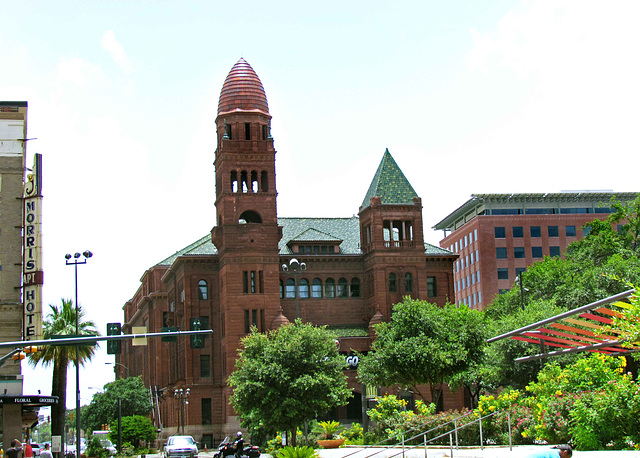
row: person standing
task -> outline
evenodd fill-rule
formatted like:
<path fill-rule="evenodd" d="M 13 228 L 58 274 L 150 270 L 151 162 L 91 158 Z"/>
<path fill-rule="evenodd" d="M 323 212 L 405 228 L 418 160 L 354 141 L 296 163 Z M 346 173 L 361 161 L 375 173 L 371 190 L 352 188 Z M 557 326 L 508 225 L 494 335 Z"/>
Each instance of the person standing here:
<path fill-rule="evenodd" d="M 7 449 L 6 452 L 6 457 L 9 458 L 19 458 L 20 452 L 22 451 L 21 442 L 20 440 L 15 439 L 11 441 L 11 448 Z"/>
<path fill-rule="evenodd" d="M 550 449 L 535 452 L 527 456 L 527 458 L 570 458 L 572 455 L 572 448 L 568 445 L 564 444 L 562 445 L 558 445 Z"/>
<path fill-rule="evenodd" d="M 42 458 L 53 458 L 52 454 L 50 450 L 50 447 L 48 443 L 45 443 L 44 446 L 44 450 L 41 451 L 40 456 Z"/>
<path fill-rule="evenodd" d="M 26 443 L 24 445 L 24 457 L 27 458 L 32 458 L 33 456 L 33 450 L 30 441 L 30 439 L 27 439 Z"/>

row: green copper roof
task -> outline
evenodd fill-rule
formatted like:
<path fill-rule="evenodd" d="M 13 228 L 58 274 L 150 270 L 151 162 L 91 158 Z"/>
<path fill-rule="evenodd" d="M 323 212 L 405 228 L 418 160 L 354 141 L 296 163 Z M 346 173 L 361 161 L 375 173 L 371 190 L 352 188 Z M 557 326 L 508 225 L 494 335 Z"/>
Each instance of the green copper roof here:
<path fill-rule="evenodd" d="M 279 243 L 280 255 L 286 255 L 294 254 L 288 245 L 290 241 L 319 242 L 339 242 L 339 251 L 329 255 L 363 255 L 360 246 L 359 218 L 355 216 L 344 218 L 298 218 L 292 217 L 278 218 L 278 224 L 282 226 L 283 236 Z M 217 250 L 211 240 L 211 234 L 208 234 L 158 263 L 158 265 L 171 266 L 179 256 L 217 256 Z M 448 256 L 452 255 L 451 251 L 425 243 L 425 255 L 430 256 Z"/>
<path fill-rule="evenodd" d="M 375 174 L 371 184 L 362 204 L 362 208 L 369 207 L 371 197 L 380 197 L 382 204 L 413 204 L 413 198 L 418 196 L 417 194 L 391 155 L 387 148 L 381 162 Z"/>

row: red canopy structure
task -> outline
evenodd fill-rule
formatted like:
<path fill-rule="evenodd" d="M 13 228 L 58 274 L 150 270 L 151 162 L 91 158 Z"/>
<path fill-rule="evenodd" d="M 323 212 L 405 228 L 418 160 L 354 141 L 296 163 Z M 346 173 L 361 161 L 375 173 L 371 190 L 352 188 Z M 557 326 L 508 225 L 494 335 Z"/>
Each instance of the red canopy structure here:
<path fill-rule="evenodd" d="M 505 338 L 510 338 L 540 345 L 541 354 L 518 358 L 514 361 L 519 362 L 578 352 L 596 352 L 613 355 L 623 355 L 634 352 L 640 351 L 640 342 L 634 344 L 630 347 L 622 345 L 626 342 L 618 337 L 619 332 L 611 328 L 607 328 L 612 324 L 614 316 L 624 318 L 624 313 L 632 307 L 628 300 L 635 291 L 632 289 L 532 324 L 489 339 L 488 344 Z M 561 350 L 546 351 L 546 347 L 561 348 Z M 607 334 L 602 333 L 606 329 Z"/>

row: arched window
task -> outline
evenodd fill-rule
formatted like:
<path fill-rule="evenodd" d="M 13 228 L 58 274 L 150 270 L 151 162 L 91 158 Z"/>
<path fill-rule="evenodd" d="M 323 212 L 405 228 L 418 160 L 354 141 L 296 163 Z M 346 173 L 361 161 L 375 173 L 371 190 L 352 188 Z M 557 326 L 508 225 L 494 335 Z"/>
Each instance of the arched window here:
<path fill-rule="evenodd" d="M 284 285 L 282 280 L 280 279 L 279 283 L 280 295 L 280 299 L 283 299 L 284 297 Z"/>
<path fill-rule="evenodd" d="M 348 281 L 344 278 L 340 278 L 338 282 L 337 295 L 337 296 L 341 298 L 348 297 Z"/>
<path fill-rule="evenodd" d="M 325 297 L 328 298 L 334 298 L 335 296 L 335 282 L 332 278 L 328 278 L 325 283 Z"/>
<path fill-rule="evenodd" d="M 251 174 L 251 192 L 256 193 L 258 192 L 258 176 L 257 171 L 252 171 Z"/>
<path fill-rule="evenodd" d="M 261 174 L 261 186 L 260 188 L 261 192 L 268 192 L 269 188 L 268 183 L 268 174 L 266 171 L 262 171 Z"/>
<path fill-rule="evenodd" d="M 390 273 L 389 276 L 388 284 L 389 292 L 396 292 L 396 277 L 395 273 Z"/>
<path fill-rule="evenodd" d="M 248 175 L 247 171 L 243 170 L 242 172 L 241 170 L 241 187 L 239 191 L 243 193 L 247 193 L 248 191 L 249 186 L 248 179 Z"/>
<path fill-rule="evenodd" d="M 353 278 L 351 282 L 350 295 L 352 297 L 360 297 L 360 279 L 358 278 Z"/>
<path fill-rule="evenodd" d="M 312 297 L 315 298 L 322 298 L 322 282 L 320 278 L 316 278 L 313 280 L 312 287 Z"/>
<path fill-rule="evenodd" d="M 257 212 L 249 210 L 247 210 L 240 215 L 239 221 L 241 224 L 246 223 L 261 223 L 261 217 Z"/>
<path fill-rule="evenodd" d="M 237 171 L 231 171 L 230 181 L 231 187 L 231 192 L 236 193 L 234 192 L 238 192 L 238 186 L 239 188 L 238 180 Z"/>
<path fill-rule="evenodd" d="M 198 282 L 198 299 L 201 300 L 208 300 L 208 286 L 207 281 L 203 279 Z"/>
<path fill-rule="evenodd" d="M 411 292 L 413 291 L 412 282 L 412 277 L 411 273 L 406 273 L 405 276 L 405 284 L 404 286 L 405 292 Z"/>
<path fill-rule="evenodd" d="M 295 288 L 295 284 L 294 280 L 290 278 L 286 280 L 285 297 L 288 298 L 294 298 L 296 297 Z"/>
<path fill-rule="evenodd" d="M 299 280 L 298 290 L 299 298 L 304 299 L 309 298 L 309 281 L 304 278 Z"/>

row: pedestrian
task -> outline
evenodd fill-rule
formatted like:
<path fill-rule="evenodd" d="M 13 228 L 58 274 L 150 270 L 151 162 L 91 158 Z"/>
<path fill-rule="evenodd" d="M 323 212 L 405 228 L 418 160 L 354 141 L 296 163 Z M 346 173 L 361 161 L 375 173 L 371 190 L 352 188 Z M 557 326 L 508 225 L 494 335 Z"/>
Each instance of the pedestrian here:
<path fill-rule="evenodd" d="M 22 451 L 21 442 L 20 440 L 15 439 L 11 441 L 11 448 L 7 449 L 6 452 L 6 457 L 9 458 L 19 458 L 20 452 Z"/>
<path fill-rule="evenodd" d="M 44 446 L 44 450 L 41 451 L 40 456 L 42 458 L 53 458 L 52 454 L 50 450 L 50 447 L 48 443 L 45 443 Z"/>
<path fill-rule="evenodd" d="M 572 455 L 572 450 L 571 446 L 564 444 L 555 446 L 551 449 L 548 449 L 541 451 L 534 452 L 534 453 L 527 456 L 527 458 L 570 458 Z"/>
<path fill-rule="evenodd" d="M 32 447 L 30 443 L 30 439 L 27 439 L 26 443 L 24 445 L 24 457 L 27 458 L 32 458 L 33 456 L 33 451 Z"/>

